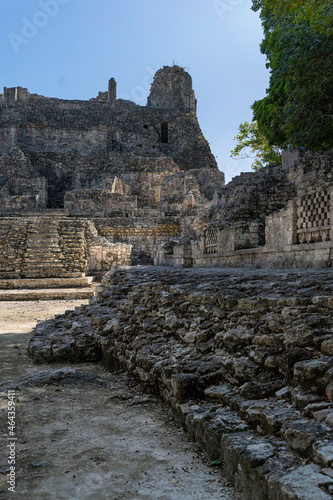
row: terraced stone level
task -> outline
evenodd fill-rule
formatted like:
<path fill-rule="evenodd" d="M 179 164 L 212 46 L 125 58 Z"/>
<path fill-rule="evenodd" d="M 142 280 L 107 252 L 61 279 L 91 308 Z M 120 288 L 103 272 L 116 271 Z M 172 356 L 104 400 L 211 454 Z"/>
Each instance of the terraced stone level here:
<path fill-rule="evenodd" d="M 202 270 L 141 267 L 114 271 L 106 276 L 96 304 L 77 309 L 38 326 L 28 349 L 36 363 L 65 361 L 78 362 L 83 361 L 102 362 L 112 370 L 126 369 L 140 380 L 147 391 L 158 394 L 172 405 L 187 430 L 204 445 L 210 458 L 221 461 L 224 472 L 234 483 L 245 500 L 327 500 L 333 497 L 333 342 L 332 338 L 333 278 L 330 271 L 292 270 Z"/>
<path fill-rule="evenodd" d="M 36 220 L 32 220 L 28 229 L 27 236 L 26 251 L 24 255 L 24 263 L 22 271 L 22 277 L 26 278 L 49 277 L 56 277 L 64 275 L 65 271 L 64 260 L 64 256 L 59 247 L 58 221 L 47 218 L 41 218 Z"/>

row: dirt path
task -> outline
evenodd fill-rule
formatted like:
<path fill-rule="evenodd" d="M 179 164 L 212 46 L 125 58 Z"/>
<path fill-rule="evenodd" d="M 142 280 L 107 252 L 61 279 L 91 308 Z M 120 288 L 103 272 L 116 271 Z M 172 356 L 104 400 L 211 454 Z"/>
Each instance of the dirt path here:
<path fill-rule="evenodd" d="M 81 500 L 96 499 L 121 500 L 211 500 L 220 499 L 237 500 L 237 496 L 220 475 L 219 469 L 204 465 L 204 455 L 173 420 L 169 408 L 152 398 L 139 393 L 139 388 L 124 374 L 108 374 L 99 365 L 79 365 L 73 368 L 56 365 L 33 366 L 26 353 L 30 332 L 37 320 L 43 320 L 79 305 L 82 301 L 40 301 L 20 303 L 14 302 L 0 303 L 0 383 L 21 379 L 20 388 L 15 389 L 17 440 L 15 444 L 16 466 L 15 473 L 15 494 L 8 490 L 8 427 L 7 420 L 8 392 L 4 389 L 0 398 L 0 498 L 23 498 L 27 500 Z"/>

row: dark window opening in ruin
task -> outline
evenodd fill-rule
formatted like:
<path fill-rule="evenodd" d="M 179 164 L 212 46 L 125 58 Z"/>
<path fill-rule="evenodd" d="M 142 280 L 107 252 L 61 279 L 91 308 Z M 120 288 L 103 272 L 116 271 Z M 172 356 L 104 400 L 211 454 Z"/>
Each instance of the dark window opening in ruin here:
<path fill-rule="evenodd" d="M 258 241 L 258 245 L 264 247 L 266 243 L 265 225 L 264 223 L 263 227 L 259 227 Z"/>
<path fill-rule="evenodd" d="M 59 209 L 57 208 L 64 209 L 64 199 L 65 193 L 69 190 L 72 183 L 72 176 L 69 174 L 62 177 L 61 182 L 58 177 L 54 176 L 50 176 L 48 180 L 47 197 L 47 208 L 50 209 Z"/>
<path fill-rule="evenodd" d="M 143 147 L 142 144 L 139 144 L 138 147 L 141 148 Z"/>
<path fill-rule="evenodd" d="M 167 143 L 169 142 L 168 138 L 169 140 L 168 134 L 169 136 L 168 129 L 168 122 L 163 122 L 161 125 L 161 142 L 163 143 Z"/>
<path fill-rule="evenodd" d="M 156 147 L 155 145 L 152 146 L 154 150 Z"/>
<path fill-rule="evenodd" d="M 144 128 L 148 130 L 148 124 L 144 124 Z"/>

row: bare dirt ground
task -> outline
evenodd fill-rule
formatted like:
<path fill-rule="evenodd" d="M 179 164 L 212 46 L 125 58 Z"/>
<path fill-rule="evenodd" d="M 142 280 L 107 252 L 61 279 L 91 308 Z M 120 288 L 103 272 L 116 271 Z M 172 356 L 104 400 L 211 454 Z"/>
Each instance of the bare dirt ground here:
<path fill-rule="evenodd" d="M 207 466 L 204 455 L 196 444 L 192 442 L 173 419 L 170 409 L 158 400 L 141 394 L 135 382 L 125 374 L 108 374 L 101 366 L 91 364 L 72 367 L 61 365 L 44 365 L 34 366 L 26 354 L 32 327 L 39 321 L 80 305 L 82 301 L 0 302 L 0 383 L 7 384 L 0 387 L 0 464 L 0 498 L 23 498 L 27 500 L 93 500 L 97 499 L 120 500 L 213 500 L 218 499 L 237 500 L 238 496 L 221 475 L 218 468 Z M 8 399 L 7 387 L 16 387 L 15 468 L 15 493 L 8 491 L 8 457 L 10 453 L 7 417 Z M 55 382 L 55 373 L 70 374 Z"/>

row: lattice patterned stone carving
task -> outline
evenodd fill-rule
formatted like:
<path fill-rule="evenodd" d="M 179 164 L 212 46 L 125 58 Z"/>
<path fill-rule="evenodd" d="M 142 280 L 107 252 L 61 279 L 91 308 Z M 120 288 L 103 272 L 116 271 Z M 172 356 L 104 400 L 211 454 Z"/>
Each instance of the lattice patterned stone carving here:
<path fill-rule="evenodd" d="M 206 254 L 210 254 L 217 253 L 218 251 L 218 233 L 217 229 L 212 228 L 214 229 L 208 229 L 205 234 L 205 252 Z"/>
<path fill-rule="evenodd" d="M 330 201 L 330 192 L 327 190 L 321 190 L 319 191 L 311 191 L 299 197 L 297 203 L 297 244 L 324 242 L 331 240 Z"/>

